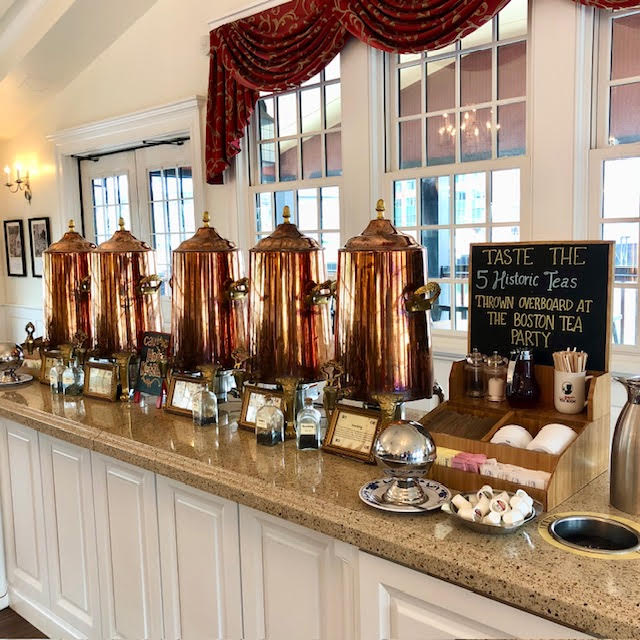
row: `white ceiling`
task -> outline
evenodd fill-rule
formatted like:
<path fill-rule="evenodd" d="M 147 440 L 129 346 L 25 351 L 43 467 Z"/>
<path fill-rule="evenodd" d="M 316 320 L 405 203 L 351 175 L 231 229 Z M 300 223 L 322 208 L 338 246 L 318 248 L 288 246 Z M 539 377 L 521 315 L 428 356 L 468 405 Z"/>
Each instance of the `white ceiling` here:
<path fill-rule="evenodd" d="M 0 139 L 10 138 L 20 132 L 44 101 L 52 97 L 68 84 L 154 4 L 157 0 L 0 0 Z"/>

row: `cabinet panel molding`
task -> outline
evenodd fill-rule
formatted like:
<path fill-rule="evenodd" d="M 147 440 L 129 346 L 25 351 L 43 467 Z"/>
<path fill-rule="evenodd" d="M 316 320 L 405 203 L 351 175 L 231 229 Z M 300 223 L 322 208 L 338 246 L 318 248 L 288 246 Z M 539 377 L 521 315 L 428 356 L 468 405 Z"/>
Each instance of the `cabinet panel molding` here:
<path fill-rule="evenodd" d="M 437 640 L 451 638 L 502 638 L 506 637 L 567 638 L 589 638 L 590 636 L 474 593 L 466 589 L 360 551 L 359 558 L 360 582 L 361 640 Z"/>
<path fill-rule="evenodd" d="M 245 637 L 250 640 L 261 638 L 277 639 L 291 636 L 292 632 L 300 639 L 351 639 L 356 637 L 357 597 L 354 593 L 357 557 L 355 548 L 335 540 L 328 536 L 240 505 L 240 532 L 242 567 L 242 584 Z"/>
<path fill-rule="evenodd" d="M 110 638 L 143 638 L 162 637 L 163 633 L 155 475 L 151 472 L 105 457 L 92 451 L 92 470 L 93 476 L 103 628 L 103 636 Z"/>
<path fill-rule="evenodd" d="M 31 600 L 45 607 L 49 607 L 49 594 L 46 545 L 38 437 L 38 432 L 9 420 L 0 422 L 0 477 L 2 492 L 6 569 L 8 582 Z"/>
<path fill-rule="evenodd" d="M 98 577 L 98 568 L 90 451 L 41 434 L 39 435 L 47 540 L 47 549 L 52 613 L 66 620 L 89 637 L 97 637 L 100 633 L 100 611 Z"/>
<path fill-rule="evenodd" d="M 238 504 L 197 490 L 158 475 L 157 480 L 161 560 L 165 630 L 168 638 L 195 639 L 239 638 L 243 636 L 242 621 L 238 519 Z"/>

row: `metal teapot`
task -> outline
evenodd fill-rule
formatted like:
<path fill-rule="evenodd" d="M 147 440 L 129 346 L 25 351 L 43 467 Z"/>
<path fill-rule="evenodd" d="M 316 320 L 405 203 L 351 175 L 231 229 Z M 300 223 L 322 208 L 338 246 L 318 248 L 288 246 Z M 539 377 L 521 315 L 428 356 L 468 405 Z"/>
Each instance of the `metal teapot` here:
<path fill-rule="evenodd" d="M 628 399 L 617 420 L 614 433 L 611 454 L 610 477 L 610 501 L 613 506 L 629 514 L 640 515 L 640 376 L 628 378 L 615 377 L 615 379 L 627 388 Z"/>

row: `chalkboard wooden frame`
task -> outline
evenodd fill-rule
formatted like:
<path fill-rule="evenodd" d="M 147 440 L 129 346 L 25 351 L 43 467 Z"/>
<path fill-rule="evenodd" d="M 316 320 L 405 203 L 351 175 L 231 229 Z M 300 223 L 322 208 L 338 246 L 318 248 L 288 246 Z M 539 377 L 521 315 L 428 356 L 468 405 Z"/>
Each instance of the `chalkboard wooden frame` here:
<path fill-rule="evenodd" d="M 608 271 L 606 280 L 607 284 L 606 309 L 605 327 L 606 339 L 603 352 L 589 354 L 588 368 L 594 371 L 594 365 L 601 363 L 602 367 L 595 370 L 608 371 L 611 346 L 612 328 L 612 300 L 614 280 L 614 265 L 615 253 L 614 248 L 615 242 L 602 240 L 594 241 L 582 240 L 573 240 L 569 241 L 526 241 L 510 243 L 475 243 L 470 245 L 469 264 L 469 301 L 468 324 L 468 351 L 477 346 L 481 352 L 484 348 L 474 334 L 474 307 L 473 303 L 474 277 L 473 253 L 475 248 L 501 248 L 534 247 L 546 246 L 550 247 L 593 246 L 608 246 L 608 257 L 607 261 Z M 549 355 L 549 359 L 544 358 L 535 360 L 540 364 L 553 364 Z M 507 355 L 511 345 L 504 345 L 502 355 Z M 553 351 L 558 349 L 554 347 L 549 350 L 549 354 Z"/>

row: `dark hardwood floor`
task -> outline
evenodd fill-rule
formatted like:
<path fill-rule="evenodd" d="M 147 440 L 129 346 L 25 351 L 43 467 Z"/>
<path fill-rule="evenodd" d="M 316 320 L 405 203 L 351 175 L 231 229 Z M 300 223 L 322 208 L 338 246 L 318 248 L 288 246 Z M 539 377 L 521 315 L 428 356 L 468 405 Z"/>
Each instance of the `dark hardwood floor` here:
<path fill-rule="evenodd" d="M 44 634 L 30 624 L 10 608 L 7 608 L 0 611 L 0 639 L 36 639 L 48 638 Z"/>

